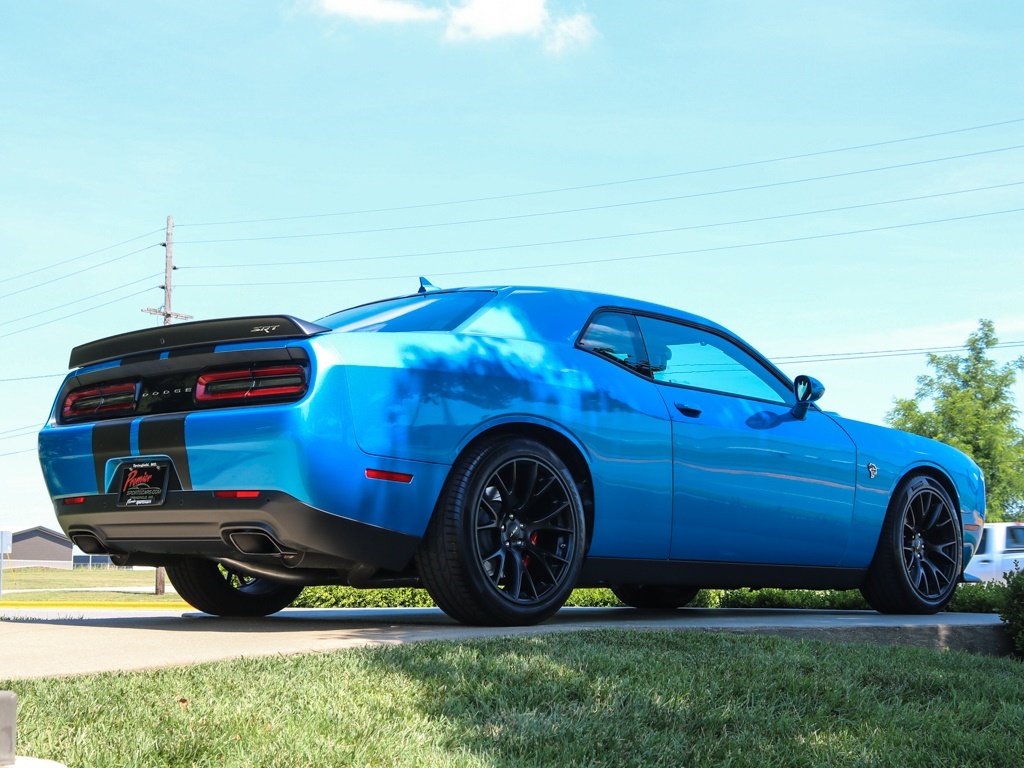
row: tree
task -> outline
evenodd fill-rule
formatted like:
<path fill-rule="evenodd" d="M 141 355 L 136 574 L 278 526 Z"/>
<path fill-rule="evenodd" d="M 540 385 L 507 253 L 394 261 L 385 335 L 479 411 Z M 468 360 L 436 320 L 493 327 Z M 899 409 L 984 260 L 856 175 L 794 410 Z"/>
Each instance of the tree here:
<path fill-rule="evenodd" d="M 968 337 L 965 354 L 928 354 L 928 364 L 935 373 L 919 376 L 915 398 L 896 399 L 894 407 L 885 417 L 890 426 L 944 442 L 970 455 L 984 472 L 989 522 L 1024 515 L 1024 432 L 1018 424 L 1012 390 L 1018 372 L 1024 370 L 1024 356 L 999 367 L 987 354 L 998 342 L 993 323 L 983 318 L 977 330 Z M 933 410 L 923 411 L 921 405 L 929 402 Z"/>

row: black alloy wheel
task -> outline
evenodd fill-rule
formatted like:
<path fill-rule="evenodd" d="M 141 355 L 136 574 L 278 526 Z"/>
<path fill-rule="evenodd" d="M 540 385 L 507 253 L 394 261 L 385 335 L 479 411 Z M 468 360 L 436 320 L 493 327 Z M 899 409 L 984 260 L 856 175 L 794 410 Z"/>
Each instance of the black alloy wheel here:
<path fill-rule="evenodd" d="M 200 559 L 187 559 L 166 567 L 166 573 L 179 595 L 197 610 L 219 616 L 256 617 L 275 613 L 291 604 L 301 591 L 302 587 L 236 572 L 214 562 Z"/>
<path fill-rule="evenodd" d="M 962 573 L 963 548 L 961 523 L 958 512 L 945 489 L 935 480 L 927 476 L 916 476 L 904 484 L 891 500 L 876 553 L 861 591 L 875 610 L 886 613 L 929 614 L 941 610 L 952 597 Z"/>
<path fill-rule="evenodd" d="M 473 449 L 456 464 L 416 559 L 422 580 L 436 603 L 447 613 L 463 623 L 490 625 L 521 625 L 541 622 L 559 609 L 574 587 L 582 561 L 585 533 L 582 502 L 573 477 L 559 456 L 546 446 L 522 437 Z"/>

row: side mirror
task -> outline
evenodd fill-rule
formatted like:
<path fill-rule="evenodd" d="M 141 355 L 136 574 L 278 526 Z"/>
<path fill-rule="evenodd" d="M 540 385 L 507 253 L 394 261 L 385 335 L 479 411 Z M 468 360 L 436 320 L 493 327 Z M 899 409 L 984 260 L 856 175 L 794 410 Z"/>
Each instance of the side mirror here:
<path fill-rule="evenodd" d="M 799 375 L 794 380 L 794 392 L 797 402 L 791 411 L 792 415 L 799 420 L 804 420 L 810 403 L 814 402 L 821 398 L 825 392 L 825 386 L 811 376 Z"/>

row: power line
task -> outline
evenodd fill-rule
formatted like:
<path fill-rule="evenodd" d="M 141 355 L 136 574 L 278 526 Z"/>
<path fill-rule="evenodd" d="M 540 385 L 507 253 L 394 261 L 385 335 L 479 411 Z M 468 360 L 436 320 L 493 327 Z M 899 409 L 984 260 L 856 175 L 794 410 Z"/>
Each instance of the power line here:
<path fill-rule="evenodd" d="M 9 324 L 24 320 L 54 311 L 104 295 L 108 294 L 127 287 L 159 277 L 162 273 L 156 273 L 116 287 L 75 300 L 71 301 L 10 320 L 0 321 L 0 326 Z"/>
<path fill-rule="evenodd" d="M 431 272 L 430 277 L 440 277 L 517 271 L 648 259 L 666 256 L 688 255 L 750 248 L 862 234 L 980 218 L 1022 212 L 1024 207 L 1004 210 L 900 224 L 783 239 L 647 254 L 531 265 L 521 265 L 481 269 L 458 270 L 447 272 Z M 194 288 L 209 288 L 296 285 L 359 282 L 394 279 L 416 279 L 418 275 L 396 275 L 290 281 L 198 284 L 179 286 Z"/>
<path fill-rule="evenodd" d="M 34 380 L 58 377 L 66 375 L 62 373 L 57 374 L 49 374 L 33 376 L 8 378 L 0 379 L 0 383 L 15 382 Z"/>
<path fill-rule="evenodd" d="M 27 430 L 28 429 L 34 429 L 38 430 L 43 425 L 39 424 L 33 424 L 31 425 L 26 425 L 21 427 L 0 431 L 0 434 L 7 434 L 11 432 Z M 66 374 L 56 374 L 55 375 L 63 376 Z"/>
<path fill-rule="evenodd" d="M 30 436 L 34 436 L 37 431 L 38 431 L 39 427 L 34 427 L 32 430 L 24 432 L 21 434 L 11 435 L 0 437 L 0 441 L 25 437 Z"/>
<path fill-rule="evenodd" d="M 942 347 L 918 348 L 896 350 L 879 350 L 867 352 L 837 353 L 827 353 L 819 355 L 809 355 L 772 358 L 773 362 L 781 364 L 788 363 L 813 363 L 873 359 L 890 357 L 913 356 L 924 354 L 932 354 L 956 352 L 966 348 L 965 345 Z M 994 344 L 991 348 L 1010 349 L 1024 347 L 1024 341 L 1013 341 Z"/>
<path fill-rule="evenodd" d="M 35 452 L 37 449 L 34 447 L 32 448 L 16 451 L 5 453 L 0 453 L 0 457 L 12 456 L 14 455 Z"/>
<path fill-rule="evenodd" d="M 158 244 L 153 244 L 132 252 L 118 256 L 91 266 L 54 278 L 44 282 L 35 284 L 0 296 L 1 300 L 16 295 L 63 280 L 126 258 L 159 246 Z"/>
<path fill-rule="evenodd" d="M 141 295 L 153 288 L 148 288 L 92 307 L 39 323 L 35 325 L 13 331 L 0 335 L 0 339 L 36 329 L 59 321 L 105 307 L 118 302 Z"/>
<path fill-rule="evenodd" d="M 6 282 L 30 275 L 76 261 L 138 240 L 158 233 L 163 230 L 157 229 L 115 244 L 101 248 L 79 256 L 74 257 L 12 276 L 0 278 L 0 283 Z"/>
<path fill-rule="evenodd" d="M 622 185 L 722 171 L 872 148 L 1004 126 L 1024 122 L 1024 117 L 1004 121 L 890 140 L 759 160 L 629 179 L 522 192 L 435 202 L 317 214 L 180 224 L 179 227 L 223 226 L 346 216 L 399 211 L 510 199 Z"/>
<path fill-rule="evenodd" d="M 178 241 L 180 244 L 200 244 L 298 239 L 412 230 L 516 220 L 644 205 L 759 190 L 912 167 L 935 163 L 1024 149 L 1024 144 L 1007 147 L 911 162 L 797 179 L 680 195 L 575 208 L 463 220 L 340 231 L 321 233 L 312 233 Z"/>
<path fill-rule="evenodd" d="M 244 268 L 309 265 L 386 260 L 404 258 L 462 254 L 489 251 L 496 251 L 608 240 L 754 223 L 889 205 L 991 190 L 1022 185 L 1024 180 L 1008 183 L 897 199 L 762 217 L 624 233 L 528 243 L 422 252 L 300 261 L 246 263 Z M 177 269 L 239 269 L 239 264 L 204 264 L 191 266 L 182 266 Z"/>

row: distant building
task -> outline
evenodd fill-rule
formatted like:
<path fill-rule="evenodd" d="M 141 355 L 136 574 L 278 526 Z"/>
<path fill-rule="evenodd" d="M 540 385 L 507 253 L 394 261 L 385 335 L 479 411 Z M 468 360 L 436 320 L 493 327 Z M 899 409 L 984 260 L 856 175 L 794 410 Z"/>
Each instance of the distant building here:
<path fill-rule="evenodd" d="M 72 568 L 72 553 L 73 545 L 70 539 L 61 533 L 53 531 L 42 526 L 33 527 L 12 533 L 12 550 L 9 556 L 12 567 L 48 567 L 68 569 Z"/>

